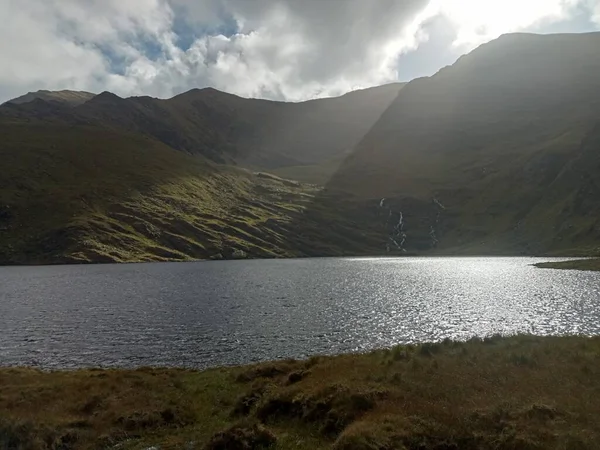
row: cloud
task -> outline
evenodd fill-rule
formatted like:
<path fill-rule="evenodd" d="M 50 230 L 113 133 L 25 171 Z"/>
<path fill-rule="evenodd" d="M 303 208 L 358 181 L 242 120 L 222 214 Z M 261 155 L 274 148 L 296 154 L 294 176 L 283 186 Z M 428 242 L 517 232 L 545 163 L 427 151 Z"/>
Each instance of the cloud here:
<path fill-rule="evenodd" d="M 470 0 L 436 0 L 429 3 L 430 14 L 442 14 L 455 24 L 457 36 L 452 45 L 472 48 L 482 43 L 498 37 L 502 34 L 534 28 L 569 19 L 574 12 L 575 8 L 581 4 L 582 0 L 512 0 L 492 1 Z M 595 4 L 595 0 L 583 0 Z"/>
<path fill-rule="evenodd" d="M 338 94 L 354 88 L 369 86 L 395 80 L 398 54 L 416 47 L 418 40 L 414 20 L 427 4 L 425 0 L 365 2 L 361 0 L 347 0 L 343 2 L 323 2 L 319 0 L 288 1 L 230 0 L 220 4 L 221 10 L 212 17 L 230 18 L 236 25 L 236 31 L 229 35 L 206 35 L 198 38 L 184 51 L 172 45 L 168 59 L 152 61 L 144 58 L 133 64 L 123 77 L 143 91 L 161 95 L 167 82 L 172 93 L 198 86 L 199 82 L 246 96 L 299 100 L 316 96 Z M 190 3 L 190 20 L 206 21 L 206 6 L 199 11 L 197 3 Z M 187 5 L 179 0 L 177 6 L 185 10 Z"/>
<path fill-rule="evenodd" d="M 143 42 L 161 42 L 170 40 L 171 8 L 157 0 L 100 0 L 96 1 L 58 0 L 31 0 L 24 2 L 17 0 L 0 0 L 0 17 L 7 18 L 0 30 L 0 98 L 19 94 L 30 89 L 55 89 L 62 88 L 100 90 L 111 81 L 111 58 L 120 59 L 127 64 L 133 63 L 142 56 L 140 48 L 144 46 Z"/>
<path fill-rule="evenodd" d="M 435 67 L 435 53 L 440 51 L 440 66 L 459 53 L 505 32 L 543 28 L 544 24 L 568 20 L 576 7 L 585 8 L 591 20 L 600 21 L 600 0 L 376 0 L 26 0 L 0 0 L 0 17 L 8 18 L 0 29 L 0 101 L 37 89 L 80 89 L 94 91 L 110 90 L 121 95 L 149 95 L 167 97 L 195 87 L 209 86 L 246 96 L 293 100 L 340 94 L 349 90 L 396 80 L 403 62 Z M 422 47 L 429 52 L 426 58 L 402 57 Z M 444 23 L 444 35 L 430 35 L 438 30 L 431 23 Z M 419 73 L 420 67 L 412 68 L 401 73 Z M 431 38 L 435 45 L 426 44 Z"/>
<path fill-rule="evenodd" d="M 592 15 L 591 20 L 597 24 L 600 24 L 600 1 L 596 0 L 588 0 L 587 3 L 588 6 L 592 12 Z"/>

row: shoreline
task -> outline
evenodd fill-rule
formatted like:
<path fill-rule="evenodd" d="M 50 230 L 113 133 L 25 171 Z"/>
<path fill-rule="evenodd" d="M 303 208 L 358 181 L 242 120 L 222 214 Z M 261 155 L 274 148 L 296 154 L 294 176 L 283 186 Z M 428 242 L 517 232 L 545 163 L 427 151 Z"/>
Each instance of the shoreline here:
<path fill-rule="evenodd" d="M 434 344 L 404 345 L 368 353 L 313 357 L 307 360 L 286 360 L 200 371 L 176 368 L 90 369 L 46 371 L 30 368 L 0 368 L 0 412 L 0 448 L 70 449 L 115 448 L 125 449 L 170 448 L 210 449 L 248 448 L 365 450 L 369 449 L 490 448 L 554 448 L 600 448 L 600 425 L 596 419 L 600 412 L 600 337 L 541 337 L 522 335 L 455 342 L 449 340 Z"/>
<path fill-rule="evenodd" d="M 543 269 L 577 270 L 582 271 L 600 271 L 600 258 L 589 258 L 587 259 L 582 259 L 566 261 L 537 263 L 533 265 L 536 267 Z"/>
<path fill-rule="evenodd" d="M 392 259 L 417 258 L 519 258 L 554 259 L 567 259 L 570 261 L 546 262 L 532 264 L 533 266 L 543 268 L 555 268 L 553 267 L 544 267 L 544 265 L 581 262 L 598 258 L 581 255 L 551 256 L 528 255 L 518 254 L 514 255 L 508 254 L 474 254 L 466 253 L 462 254 L 448 253 L 416 254 L 418 253 L 400 253 L 398 254 L 347 255 L 302 256 L 280 257 L 271 257 L 225 258 L 221 259 L 215 258 L 180 260 L 148 260 L 116 261 L 81 261 L 34 263 L 12 263 L 0 262 L 0 268 L 23 267 L 68 267 L 118 265 L 161 264 L 173 263 L 174 264 L 217 262 L 250 261 L 275 261 L 321 259 L 344 259 L 348 258 L 357 259 L 371 259 L 390 258 Z"/>

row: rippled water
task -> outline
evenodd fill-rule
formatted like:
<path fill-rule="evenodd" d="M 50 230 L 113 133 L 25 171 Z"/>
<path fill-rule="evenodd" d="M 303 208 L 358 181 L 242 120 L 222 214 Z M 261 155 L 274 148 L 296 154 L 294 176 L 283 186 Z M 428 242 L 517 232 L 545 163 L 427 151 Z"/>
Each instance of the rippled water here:
<path fill-rule="evenodd" d="M 600 334 L 600 273 L 539 269 L 529 266 L 540 259 L 524 258 L 413 258 L 337 259 L 321 259 L 40 267 L 0 267 L 0 365 L 32 365 L 50 367 L 169 365 L 199 367 L 250 362 L 260 360 L 362 350 L 400 343 L 441 340 L 447 337 L 457 339 L 500 333 L 528 332 L 538 334 Z"/>

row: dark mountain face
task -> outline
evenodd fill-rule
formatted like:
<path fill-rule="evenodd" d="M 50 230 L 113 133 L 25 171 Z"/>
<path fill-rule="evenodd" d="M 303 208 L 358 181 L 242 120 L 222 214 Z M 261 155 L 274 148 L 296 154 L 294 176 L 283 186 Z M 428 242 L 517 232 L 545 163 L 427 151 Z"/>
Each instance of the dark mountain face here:
<path fill-rule="evenodd" d="M 309 256 L 394 253 L 489 254 L 600 254 L 600 186 L 597 180 L 600 162 L 600 33 L 577 35 L 506 35 L 477 49 L 430 78 L 354 92 L 338 98 L 289 103 L 242 98 L 211 89 L 193 90 L 167 100 L 139 97 L 124 99 L 106 92 L 75 106 L 40 99 L 0 107 L 0 123 L 7 138 L 0 146 L 4 160 L 11 160 L 11 171 L 0 173 L 0 221 L 6 242 L 21 242 L 18 261 L 34 260 L 38 241 L 48 242 L 44 260 L 94 260 L 99 253 L 104 260 L 181 259 L 234 254 L 236 249 L 251 256 Z M 322 184 L 324 189 L 270 176 L 265 171 Z M 101 145 L 113 146 L 103 157 Z M 263 171 L 255 174 L 239 166 Z M 52 141 L 52 151 L 43 150 Z"/>
<path fill-rule="evenodd" d="M 220 163 L 232 163 L 265 168 L 318 163 L 350 151 L 376 121 L 393 100 L 403 85 L 398 83 L 355 92 L 338 98 L 317 100 L 299 103 L 289 103 L 243 98 L 211 89 L 195 89 L 167 100 L 144 97 L 121 98 L 108 92 L 101 93 L 90 100 L 72 109 L 48 107 L 39 99 L 35 102 L 4 107 L 0 114 L 16 116 L 33 116 L 39 119 L 83 124 L 142 134 L 156 139 L 174 148 L 192 155 L 198 154 Z"/>
<path fill-rule="evenodd" d="M 328 189 L 349 192 L 365 199 L 383 197 L 396 200 L 398 210 L 403 209 L 407 227 L 411 229 L 405 241 L 410 249 L 411 237 L 418 248 L 463 249 L 468 246 L 475 252 L 518 252 L 535 253 L 579 247 L 594 248 L 600 237 L 597 218 L 581 220 L 581 211 L 575 213 L 577 202 L 593 201 L 600 192 L 588 181 L 582 192 L 583 180 L 590 180 L 597 167 L 597 128 L 600 122 L 600 78 L 595 75 L 600 69 L 600 33 L 583 35 L 507 35 L 481 47 L 431 78 L 420 79 L 408 84 L 330 181 Z M 566 227 L 570 231 L 568 237 L 559 238 Z M 413 205 L 419 201 L 423 203 L 421 210 Z"/>

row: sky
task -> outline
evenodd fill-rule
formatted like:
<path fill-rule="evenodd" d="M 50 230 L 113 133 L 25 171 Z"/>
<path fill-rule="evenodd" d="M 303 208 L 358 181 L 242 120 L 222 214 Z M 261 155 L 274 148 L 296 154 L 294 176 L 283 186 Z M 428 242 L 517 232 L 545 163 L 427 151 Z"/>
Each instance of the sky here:
<path fill-rule="evenodd" d="M 600 0 L 0 0 L 0 102 L 39 89 L 57 90 L 64 89 L 84 90 L 98 93 L 107 90 L 122 96 L 143 95 L 166 98 L 194 88 L 211 87 L 243 96 L 292 101 L 339 95 L 351 90 L 430 75 L 481 44 L 509 32 L 558 33 L 600 31 Z"/>

